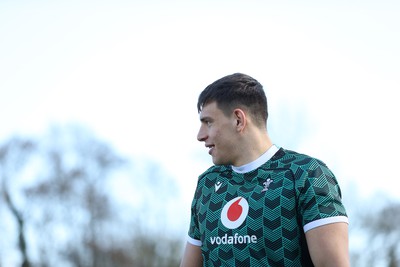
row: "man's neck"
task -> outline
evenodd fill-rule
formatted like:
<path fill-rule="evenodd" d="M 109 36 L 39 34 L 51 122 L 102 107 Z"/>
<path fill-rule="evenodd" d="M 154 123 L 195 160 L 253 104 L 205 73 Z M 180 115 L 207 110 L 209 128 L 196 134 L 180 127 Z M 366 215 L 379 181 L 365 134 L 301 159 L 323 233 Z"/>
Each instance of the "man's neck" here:
<path fill-rule="evenodd" d="M 246 136 L 243 143 L 243 147 L 241 147 L 239 152 L 241 155 L 239 160 L 232 165 L 238 167 L 249 163 L 257 159 L 262 155 L 270 148 L 271 148 L 273 144 L 267 132 L 255 132 L 251 135 Z"/>

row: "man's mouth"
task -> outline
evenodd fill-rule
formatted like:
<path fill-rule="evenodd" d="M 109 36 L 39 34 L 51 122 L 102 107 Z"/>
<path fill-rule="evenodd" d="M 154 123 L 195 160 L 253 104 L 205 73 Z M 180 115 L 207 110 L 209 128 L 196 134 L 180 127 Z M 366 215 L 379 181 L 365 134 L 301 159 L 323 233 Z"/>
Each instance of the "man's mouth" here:
<path fill-rule="evenodd" d="M 212 155 L 212 151 L 213 151 L 215 146 L 213 145 L 207 145 L 206 147 L 210 150 L 207 152 L 211 155 Z"/>

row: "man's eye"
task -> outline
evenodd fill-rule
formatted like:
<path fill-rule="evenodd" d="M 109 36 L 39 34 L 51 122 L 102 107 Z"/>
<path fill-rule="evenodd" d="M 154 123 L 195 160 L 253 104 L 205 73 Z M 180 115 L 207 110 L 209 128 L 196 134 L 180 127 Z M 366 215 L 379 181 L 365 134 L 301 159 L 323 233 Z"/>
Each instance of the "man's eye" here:
<path fill-rule="evenodd" d="M 206 119 L 202 119 L 204 120 L 201 120 L 202 124 L 208 126 L 206 127 L 210 127 L 212 125 L 212 121 Z"/>

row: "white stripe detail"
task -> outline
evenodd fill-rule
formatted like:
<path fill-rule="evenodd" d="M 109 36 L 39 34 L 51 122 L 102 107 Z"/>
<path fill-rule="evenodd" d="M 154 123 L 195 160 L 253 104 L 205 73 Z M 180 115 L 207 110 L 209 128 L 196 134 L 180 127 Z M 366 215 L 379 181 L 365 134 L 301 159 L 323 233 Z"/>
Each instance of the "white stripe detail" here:
<path fill-rule="evenodd" d="M 193 238 L 189 236 L 187 238 L 187 242 L 193 245 L 197 246 L 201 246 L 202 244 L 203 243 L 199 240 Z"/>
<path fill-rule="evenodd" d="M 246 173 L 252 171 L 256 169 L 265 163 L 272 158 L 279 149 L 276 145 L 273 144 L 268 150 L 257 159 L 254 161 L 238 167 L 232 166 L 232 170 L 238 173 Z"/>
<path fill-rule="evenodd" d="M 336 217 L 332 217 L 320 219 L 313 221 L 305 225 L 304 226 L 304 232 L 306 232 L 317 227 L 333 223 L 343 222 L 349 224 L 348 217 L 344 216 L 334 216 Z"/>

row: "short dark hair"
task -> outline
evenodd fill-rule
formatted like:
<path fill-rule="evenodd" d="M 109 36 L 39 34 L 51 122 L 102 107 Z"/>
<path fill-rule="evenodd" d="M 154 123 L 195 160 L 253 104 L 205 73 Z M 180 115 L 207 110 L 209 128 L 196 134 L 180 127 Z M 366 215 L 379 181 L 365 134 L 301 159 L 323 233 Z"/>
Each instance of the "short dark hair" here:
<path fill-rule="evenodd" d="M 204 89 L 199 96 L 197 106 L 198 112 L 200 113 L 203 107 L 208 104 L 215 101 L 218 108 L 222 110 L 227 116 L 236 108 L 242 108 L 248 111 L 256 121 L 257 125 L 265 125 L 268 118 L 268 114 L 267 99 L 262 85 L 255 79 L 245 74 L 239 73 L 234 73 L 217 80 Z"/>

